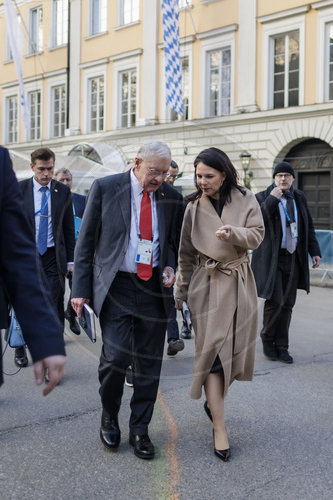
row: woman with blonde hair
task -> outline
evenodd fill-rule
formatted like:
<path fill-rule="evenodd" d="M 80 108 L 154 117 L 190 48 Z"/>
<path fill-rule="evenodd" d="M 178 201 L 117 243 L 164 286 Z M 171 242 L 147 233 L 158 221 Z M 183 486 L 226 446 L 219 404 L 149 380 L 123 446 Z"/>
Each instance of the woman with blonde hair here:
<path fill-rule="evenodd" d="M 195 334 L 195 358 L 193 370 L 194 374 L 191 397 L 198 400 L 201 396 L 203 385 L 207 400 L 204 405 L 205 411 L 213 424 L 214 450 L 215 456 L 226 462 L 230 456 L 230 448 L 224 420 L 224 400 L 230 385 L 234 380 L 252 380 L 253 376 L 257 327 L 257 296 L 255 283 L 249 261 L 248 250 L 257 248 L 264 237 L 264 226 L 260 208 L 254 195 L 248 190 L 238 184 L 237 173 L 229 158 L 223 151 L 213 147 L 201 152 L 194 161 L 196 192 L 188 197 L 189 202 L 184 217 L 179 251 L 178 274 L 175 289 L 176 306 L 179 310 L 182 306 L 182 302 L 186 301 L 189 307 Z"/>

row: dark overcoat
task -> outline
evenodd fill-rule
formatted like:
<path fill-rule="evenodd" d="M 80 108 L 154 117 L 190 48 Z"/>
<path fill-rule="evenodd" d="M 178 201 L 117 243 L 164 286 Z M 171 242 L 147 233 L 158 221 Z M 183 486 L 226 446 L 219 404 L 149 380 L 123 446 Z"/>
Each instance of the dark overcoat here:
<path fill-rule="evenodd" d="M 275 186 L 274 182 L 264 191 L 257 193 L 256 198 L 260 205 L 264 220 L 265 226 L 265 236 L 263 242 L 253 253 L 251 266 L 255 277 L 258 292 L 258 296 L 267 299 L 271 299 L 275 290 L 279 252 L 280 251 L 282 236 L 282 228 L 279 207 L 279 199 L 270 194 Z M 294 194 L 298 217 L 298 236 L 297 253 L 301 269 L 297 288 L 306 290 L 309 294 L 310 283 L 309 276 L 308 253 L 311 257 L 316 256 L 321 256 L 319 244 L 316 238 L 312 218 L 309 211 L 304 193 L 300 190 L 294 188 Z"/>

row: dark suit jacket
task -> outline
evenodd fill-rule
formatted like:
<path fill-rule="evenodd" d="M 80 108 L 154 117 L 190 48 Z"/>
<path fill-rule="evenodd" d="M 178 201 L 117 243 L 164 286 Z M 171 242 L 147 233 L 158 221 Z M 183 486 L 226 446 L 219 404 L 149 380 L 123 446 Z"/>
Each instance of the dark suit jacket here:
<path fill-rule="evenodd" d="M 74 256 L 75 239 L 74 228 L 74 222 L 72 206 L 72 200 L 70 191 L 68 187 L 57 181 L 51 180 L 51 212 L 53 236 L 55 245 L 56 256 L 58 269 L 61 274 L 65 275 L 67 271 L 67 262 L 73 262 Z M 32 178 L 18 182 L 23 196 L 26 214 L 29 222 L 34 234 L 35 234 L 35 225 L 33 187 L 33 181 Z"/>
<path fill-rule="evenodd" d="M 277 273 L 278 259 L 281 246 L 282 232 L 282 228 L 279 207 L 279 199 L 269 194 L 276 185 L 273 184 L 264 191 L 258 193 L 256 197 L 261 207 L 265 225 L 265 236 L 263 241 L 259 247 L 253 253 L 251 266 L 255 277 L 257 288 L 258 296 L 267 299 L 271 299 L 273 295 Z M 310 287 L 309 276 L 308 253 L 311 257 L 316 256 L 321 256 L 319 244 L 316 238 L 313 224 L 304 193 L 298 189 L 294 189 L 294 193 L 298 216 L 298 236 L 297 253 L 301 267 L 301 271 L 297 288 L 306 290 L 308 293 Z"/>
<path fill-rule="evenodd" d="M 94 182 L 89 193 L 81 227 L 75 250 L 72 297 L 90 298 L 96 314 L 99 315 L 106 296 L 126 253 L 129 241 L 131 218 L 131 195 L 130 170 L 128 172 L 105 177 Z M 178 243 L 183 211 L 182 196 L 173 188 L 164 182 L 161 187 L 155 192 L 158 219 L 160 254 L 159 264 L 161 292 L 163 296 L 166 312 L 170 307 L 171 295 L 172 291 L 162 286 L 162 271 L 165 266 L 170 266 L 176 269 L 178 252 Z"/>
<path fill-rule="evenodd" d="M 74 207 L 75 212 L 75 216 L 76 216 L 82 219 L 85 207 L 86 200 L 86 196 L 81 195 L 77 193 L 73 193 L 72 191 L 72 199 Z"/>
<path fill-rule="evenodd" d="M 0 286 L 0 328 L 8 328 L 8 302 L 12 303 L 34 362 L 47 356 L 65 353 L 62 329 L 58 322 L 55 310 L 50 315 L 50 309 L 52 301 L 42 269 L 39 267 L 33 234 L 25 218 L 23 201 L 7 150 L 0 146 Z M 0 356 L 0 384 L 2 377 L 2 369 Z M 2 351 L 0 336 L 0 350 Z"/>

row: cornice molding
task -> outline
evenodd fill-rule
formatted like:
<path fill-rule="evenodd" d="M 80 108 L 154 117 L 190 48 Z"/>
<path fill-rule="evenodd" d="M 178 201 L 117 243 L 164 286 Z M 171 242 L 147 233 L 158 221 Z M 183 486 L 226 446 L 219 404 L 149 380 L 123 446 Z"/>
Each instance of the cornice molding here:
<path fill-rule="evenodd" d="M 278 20 L 307 13 L 310 9 L 310 5 L 306 5 L 304 6 L 298 7 L 278 12 L 264 16 L 257 17 L 257 21 L 260 23 L 267 23 L 269 22 Z"/>

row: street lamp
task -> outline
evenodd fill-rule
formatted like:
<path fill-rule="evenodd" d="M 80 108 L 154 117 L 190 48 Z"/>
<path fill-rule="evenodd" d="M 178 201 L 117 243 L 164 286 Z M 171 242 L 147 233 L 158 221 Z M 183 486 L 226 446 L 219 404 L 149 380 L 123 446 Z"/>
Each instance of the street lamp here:
<path fill-rule="evenodd" d="M 249 167 L 252 156 L 251 154 L 245 151 L 244 151 L 239 155 L 241 162 L 242 167 L 244 174 L 244 180 L 243 178 L 244 186 L 251 190 L 251 180 L 253 176 L 253 172 L 249 171 Z"/>

